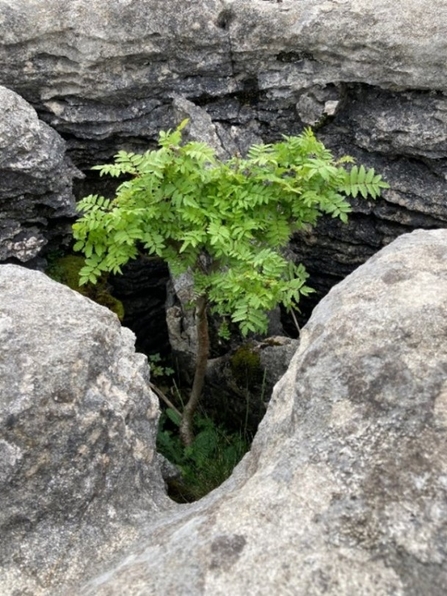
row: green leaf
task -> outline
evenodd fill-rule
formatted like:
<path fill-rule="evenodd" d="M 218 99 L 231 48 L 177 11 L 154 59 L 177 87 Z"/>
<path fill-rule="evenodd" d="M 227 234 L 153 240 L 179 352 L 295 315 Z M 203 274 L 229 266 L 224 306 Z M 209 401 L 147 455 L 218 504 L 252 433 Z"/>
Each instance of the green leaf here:
<path fill-rule="evenodd" d="M 361 185 L 365 182 L 366 175 L 366 171 L 364 166 L 362 164 L 358 170 L 358 175 L 357 182 L 360 186 Z"/>
<path fill-rule="evenodd" d="M 367 173 L 365 178 L 365 182 L 366 184 L 370 184 L 373 180 L 375 173 L 374 169 L 372 168 L 370 168 Z"/>
<path fill-rule="evenodd" d="M 167 416 L 175 425 L 180 426 L 181 420 L 181 418 L 176 411 L 170 408 L 166 408 L 166 414 Z"/>

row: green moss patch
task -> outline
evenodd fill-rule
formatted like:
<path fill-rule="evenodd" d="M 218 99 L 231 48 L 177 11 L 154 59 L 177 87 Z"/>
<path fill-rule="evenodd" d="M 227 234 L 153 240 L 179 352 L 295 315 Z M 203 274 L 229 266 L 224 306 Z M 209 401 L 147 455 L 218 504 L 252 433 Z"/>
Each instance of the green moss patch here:
<path fill-rule="evenodd" d="M 107 281 L 107 275 L 103 275 L 96 285 L 91 284 L 79 285 L 79 273 L 84 264 L 84 257 L 73 255 L 67 255 L 55 259 L 51 261 L 47 268 L 46 273 L 52 279 L 67 286 L 103 306 L 108 308 L 117 315 L 121 321 L 124 316 L 124 308 L 122 302 L 112 296 Z"/>

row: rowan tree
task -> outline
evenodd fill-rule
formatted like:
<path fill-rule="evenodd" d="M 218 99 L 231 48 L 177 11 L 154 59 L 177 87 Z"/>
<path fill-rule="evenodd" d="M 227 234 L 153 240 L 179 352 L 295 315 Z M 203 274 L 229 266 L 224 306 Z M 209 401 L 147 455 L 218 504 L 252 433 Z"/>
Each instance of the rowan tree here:
<path fill-rule="evenodd" d="M 87 259 L 81 273 L 81 283 L 96 282 L 103 272 L 120 273 L 123 265 L 142 254 L 155 255 L 166 261 L 173 275 L 189 270 L 193 276 L 198 345 L 195 375 L 189 399 L 183 411 L 180 433 L 186 446 L 193 441 L 193 417 L 203 389 L 209 349 L 208 310 L 212 309 L 224 318 L 238 324 L 243 335 L 253 332 L 267 332 L 267 313 L 280 303 L 288 309 L 296 308 L 301 296 L 313 291 L 306 285 L 308 274 L 302 264 L 295 264 L 286 259 L 283 252 L 294 232 L 314 226 L 320 216 L 326 214 L 346 222 L 351 208 L 347 197 L 376 198 L 387 185 L 372 168 L 357 167 L 348 156 L 336 160 L 309 128 L 296 137 L 285 136 L 279 143 L 253 145 L 245 158 L 237 156 L 225 161 L 219 160 L 212 148 L 201 142 L 182 143 L 182 130 L 188 123 L 185 119 L 175 131 L 160 132 L 158 149 L 139 154 L 119 151 L 113 164 L 94 166 L 103 175 L 128 178 L 118 186 L 114 200 L 95 195 L 86 196 L 77 206 L 83 216 L 74 224 L 75 250 L 82 251 Z"/>

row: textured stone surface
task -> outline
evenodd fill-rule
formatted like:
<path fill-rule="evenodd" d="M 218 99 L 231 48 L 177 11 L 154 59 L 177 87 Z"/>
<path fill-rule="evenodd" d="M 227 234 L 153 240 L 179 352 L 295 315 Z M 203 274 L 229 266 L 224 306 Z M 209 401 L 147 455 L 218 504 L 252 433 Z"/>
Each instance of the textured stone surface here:
<path fill-rule="evenodd" d="M 285 0 L 280 7 L 276 2 L 253 0 L 183 2 L 180 9 L 176 0 L 142 2 L 115 0 L 108 2 L 79 0 L 68 4 L 63 0 L 2 0 L 0 5 L 3 32 L 0 55 L 3 64 L 1 81 L 46 109 L 56 123 L 70 131 L 100 138 L 114 133 L 153 135 L 153 127 L 174 92 L 190 98 L 216 97 L 240 93 L 249 96 L 260 90 L 288 100 L 293 93 L 338 82 L 361 82 L 380 87 L 447 90 L 447 77 L 444 66 L 447 55 L 447 8 L 442 0 L 408 0 L 392 3 L 387 0 L 328 0 Z"/>
<path fill-rule="evenodd" d="M 82 169 L 110 158 L 117 148 L 141 149 L 154 144 L 158 130 L 173 126 L 184 114 L 196 115 L 197 131 L 207 139 L 218 140 L 224 155 L 242 151 L 255 140 L 275 141 L 283 134 L 298 134 L 306 124 L 315 124 L 322 139 L 338 153 L 347 152 L 384 173 L 393 188 L 374 204 L 357 204 L 349 226 L 340 226 L 335 222 L 321 222 L 316 234 L 301 236 L 293 245 L 297 259 L 304 261 L 311 274 L 311 283 L 319 292 L 310 298 L 310 306 L 335 283 L 395 237 L 416 228 L 434 228 L 446 226 L 447 125 L 446 114 L 447 4 L 442 0 L 287 0 L 279 3 L 266 0 L 186 0 L 179 6 L 178 0 L 111 0 L 105 3 L 100 0 L 0 0 L 0 83 L 14 89 L 37 108 L 40 116 L 66 138 L 71 156 Z M 85 195 L 92 190 L 84 186 Z"/>
<path fill-rule="evenodd" d="M 91 566 L 111 558 L 139 535 L 141 524 L 168 506 L 155 457 L 155 436 L 159 412 L 157 399 L 148 387 L 148 367 L 146 357 L 134 352 L 134 336 L 129 330 L 120 327 L 117 317 L 109 311 L 45 276 L 14 265 L 0 265 L 0 534 L 0 591 L 3 596 L 52 594 L 61 582 L 68 586 L 72 580 L 85 576 Z"/>
<path fill-rule="evenodd" d="M 260 341 L 240 342 L 240 346 L 223 356 L 210 359 L 208 365 L 203 400 L 207 411 L 213 419 L 218 421 L 235 432 L 240 432 L 250 437 L 254 436 L 264 415 L 274 387 L 287 370 L 291 360 L 299 345 L 299 340 L 292 339 L 284 336 L 272 336 Z"/>
<path fill-rule="evenodd" d="M 68 217 L 74 217 L 74 197 L 72 193 L 72 180 L 74 176 L 81 176 L 66 155 L 66 145 L 57 132 L 39 119 L 34 109 L 23 99 L 15 93 L 0 86 L 0 262 L 12 258 L 22 262 L 27 262 L 37 256 L 52 237 L 61 237 L 70 235 L 66 222 Z"/>
<path fill-rule="evenodd" d="M 281 379 L 251 450 L 226 484 L 198 503 L 182 508 L 145 528 L 146 539 L 128 551 L 128 557 L 75 592 L 83 596 L 146 596 L 158 594 L 219 595 L 273 594 L 359 596 L 396 596 L 445 595 L 447 588 L 447 401 L 446 394 L 447 356 L 447 230 L 438 230 L 402 236 L 342 282 L 320 303 L 305 329 L 297 352 L 286 375 Z"/>

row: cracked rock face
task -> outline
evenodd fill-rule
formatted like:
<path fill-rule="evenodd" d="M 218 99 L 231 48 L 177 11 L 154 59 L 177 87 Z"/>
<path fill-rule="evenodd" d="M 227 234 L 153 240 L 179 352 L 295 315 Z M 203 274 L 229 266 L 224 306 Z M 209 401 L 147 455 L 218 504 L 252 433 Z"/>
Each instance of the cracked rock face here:
<path fill-rule="evenodd" d="M 177 594 L 200 595 L 207 594 L 312 595 L 443 596 L 447 587 L 446 521 L 447 517 L 447 346 L 445 339 L 447 332 L 447 230 L 419 231 L 400 237 L 339 284 L 321 301 L 303 332 L 300 345 L 285 376 L 279 382 L 251 450 L 224 485 L 199 502 L 179 509 L 145 528 L 145 538 L 129 550 L 126 558 L 69 595 L 102 596 Z"/>
<path fill-rule="evenodd" d="M 384 174 L 392 188 L 374 203 L 356 202 L 349 227 L 323 220 L 315 233 L 298 236 L 293 247 L 297 260 L 303 261 L 311 274 L 310 284 L 318 290 L 315 299 L 394 238 L 416 228 L 446 227 L 447 126 L 446 117 L 447 4 L 442 0 L 408 0 L 400 2 L 385 0 L 285 0 L 279 3 L 267 0 L 184 0 L 179 11 L 178 0 L 108 0 L 73 0 L 3 0 L 0 4 L 0 83 L 20 94 L 38 110 L 39 116 L 65 137 L 71 159 L 83 169 L 110 159 L 117 149 L 143 150 L 155 143 L 159 130 L 172 127 L 187 114 L 195 118 L 199 135 L 222 146 L 222 156 L 243 153 L 252 142 L 279 140 L 281 134 L 299 134 L 304 126 L 315 125 L 321 138 L 336 154 L 347 153 Z"/>
<path fill-rule="evenodd" d="M 22 262 L 29 262 L 38 255 L 51 238 L 68 236 L 69 230 L 66 221 L 74 216 L 74 197 L 72 191 L 72 177 L 82 177 L 65 154 L 66 148 L 65 143 L 58 133 L 39 119 L 35 111 L 25 100 L 9 89 L 0 86 L 0 261 L 11 259 Z"/>
<path fill-rule="evenodd" d="M 180 11 L 176 0 L 142 2 L 115 0 L 108 2 L 79 0 L 68 4 L 62 0 L 5 0 L 0 5 L 4 33 L 0 47 L 0 55 L 4 65 L 0 80 L 47 112 L 53 123 L 74 134 L 103 137 L 118 133 L 153 135 L 158 111 L 167 108 L 173 93 L 193 99 L 245 94 L 247 99 L 260 90 L 287 103 L 293 95 L 297 98 L 308 88 L 341 82 L 356 82 L 385 87 L 447 90 L 447 77 L 445 71 L 447 9 L 443 0 L 407 0 L 404 11 L 385 0 L 359 0 L 354 3 L 350 0 L 286 0 L 280 4 L 262 0 L 242 0 L 223 2 L 216 0 L 184 1 Z"/>
<path fill-rule="evenodd" d="M 41 274 L 13 265 L 0 265 L 0 533 L 0 583 L 2 595 L 31 594 L 37 596 L 54 592 L 61 583 L 66 586 L 82 577 L 101 561 L 107 561 L 138 537 L 142 523 L 166 508 L 167 501 L 155 454 L 155 438 L 159 413 L 158 400 L 148 387 L 148 363 L 143 355 L 134 353 L 134 334 L 121 326 L 115 314 Z"/>

